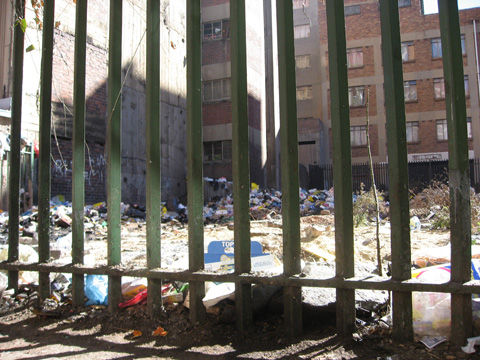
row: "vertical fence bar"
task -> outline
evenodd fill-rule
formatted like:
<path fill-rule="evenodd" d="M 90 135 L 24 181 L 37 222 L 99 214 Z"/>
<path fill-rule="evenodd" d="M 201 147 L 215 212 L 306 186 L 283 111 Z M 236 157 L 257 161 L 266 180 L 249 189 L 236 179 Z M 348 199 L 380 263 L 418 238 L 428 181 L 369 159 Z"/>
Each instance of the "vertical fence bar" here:
<path fill-rule="evenodd" d="M 25 17 L 25 0 L 15 0 L 15 12 L 13 63 L 13 89 L 11 119 L 11 142 L 10 146 L 12 154 L 11 160 L 9 163 L 9 179 L 8 184 L 9 188 L 8 207 L 9 214 L 8 233 L 8 240 L 9 244 L 8 253 L 8 262 L 17 261 L 19 256 L 19 202 L 20 156 L 21 126 L 21 120 L 23 73 L 24 51 L 24 32 L 19 22 Z M 18 271 L 8 271 L 8 287 L 18 290 Z M 2 176 L 1 178 L 3 191 L 3 154 L 2 157 Z"/>
<path fill-rule="evenodd" d="M 120 226 L 121 178 L 121 117 L 122 103 L 121 94 L 122 88 L 121 84 L 122 48 L 122 0 L 110 0 L 109 39 L 108 91 L 107 155 L 107 197 L 108 219 L 108 265 L 114 266 L 121 264 L 121 230 Z M 118 309 L 118 304 L 121 300 L 121 277 L 115 276 L 109 276 L 108 289 L 108 300 L 109 310 L 113 312 Z"/>
<path fill-rule="evenodd" d="M 85 189 L 84 173 L 85 169 L 85 88 L 86 54 L 87 18 L 87 0 L 77 0 L 76 5 L 75 44 L 74 67 L 74 85 L 73 94 L 74 108 L 73 131 L 73 161 L 72 184 L 72 262 L 75 264 L 83 264 L 84 240 L 84 203 L 85 199 L 84 195 Z M 72 296 L 73 304 L 79 306 L 84 304 L 84 274 L 72 274 Z"/>
<path fill-rule="evenodd" d="M 384 84 L 388 143 L 390 211 L 391 223 L 392 278 L 395 282 L 411 279 L 411 255 L 409 217 L 409 204 L 408 171 L 405 116 L 403 77 L 398 6 L 398 0 L 380 0 L 384 78 Z M 393 336 L 398 341 L 408 341 L 413 339 L 412 316 L 412 298 L 410 292 L 401 292 L 393 291 Z"/>
<path fill-rule="evenodd" d="M 344 7 L 344 1 L 332 0 L 327 0 L 326 4 L 327 16 L 329 66 L 330 78 L 331 121 L 333 145 L 333 178 L 335 194 L 335 225 L 336 259 L 336 276 L 340 278 L 354 277 L 353 215 L 352 192 L 352 176 L 349 110 L 345 30 Z M 355 291 L 348 289 L 336 289 L 337 312 L 337 327 L 340 333 L 345 334 L 352 333 L 355 321 Z"/>
<path fill-rule="evenodd" d="M 451 282 L 460 283 L 469 281 L 471 277 L 471 233 L 470 188 L 468 147 L 463 62 L 461 46 L 459 16 L 457 1 L 445 0 L 438 0 L 441 35 L 446 96 L 446 104 L 449 152 L 449 182 L 451 203 L 450 208 L 451 243 Z M 452 319 L 451 334 L 451 340 L 456 344 L 463 344 L 466 338 L 472 334 L 472 303 L 470 295 L 452 294 L 451 303 L 451 315 Z"/>
<path fill-rule="evenodd" d="M 147 53 L 146 66 L 146 110 L 147 170 L 146 190 L 147 230 L 147 265 L 149 269 L 161 267 L 161 156 L 160 125 L 160 0 L 147 0 L 147 44 L 146 49 Z M 148 279 L 148 308 L 150 315 L 154 317 L 160 314 L 162 306 L 161 280 L 153 279 Z"/>
<path fill-rule="evenodd" d="M 188 202 L 188 225 L 189 247 L 189 271 L 198 271 L 204 269 L 204 239 L 203 216 L 203 170 L 202 129 L 202 105 L 201 76 L 202 56 L 201 13 L 200 0 L 187 0 L 187 162 L 188 180 L 187 184 Z M 205 318 L 205 311 L 202 301 L 205 291 L 203 282 L 190 282 L 190 317 L 192 324 L 201 321 Z"/>
<path fill-rule="evenodd" d="M 251 269 L 250 248 L 249 197 L 250 191 L 249 168 L 249 150 L 248 127 L 247 94 L 246 34 L 245 17 L 245 0 L 230 1 L 231 45 L 231 52 L 232 120 L 232 161 L 234 208 L 234 222 L 235 270 L 237 274 L 248 273 Z M 237 282 L 235 288 L 235 299 L 237 327 L 241 332 L 245 332 L 251 323 L 252 316 L 251 311 L 251 285 Z"/>
<path fill-rule="evenodd" d="M 45 0 L 44 7 L 41 71 L 40 104 L 39 167 L 38 223 L 38 242 L 39 262 L 45 262 L 49 260 L 50 256 L 49 235 L 50 213 L 50 168 L 51 126 L 51 103 L 53 46 L 54 24 L 54 0 Z M 50 292 L 49 273 L 42 273 L 39 273 L 39 292 L 40 298 L 45 298 L 49 296 Z"/>
<path fill-rule="evenodd" d="M 296 91 L 295 58 L 293 20 L 293 5 L 292 1 L 277 0 L 277 23 L 279 87 L 280 119 L 281 153 L 281 159 L 282 169 L 281 173 L 282 189 L 283 245 L 284 273 L 287 277 L 301 272 L 300 261 L 300 232 L 298 156 Z M 299 336 L 302 331 L 302 310 L 301 287 L 284 287 L 284 316 L 289 336 Z"/>

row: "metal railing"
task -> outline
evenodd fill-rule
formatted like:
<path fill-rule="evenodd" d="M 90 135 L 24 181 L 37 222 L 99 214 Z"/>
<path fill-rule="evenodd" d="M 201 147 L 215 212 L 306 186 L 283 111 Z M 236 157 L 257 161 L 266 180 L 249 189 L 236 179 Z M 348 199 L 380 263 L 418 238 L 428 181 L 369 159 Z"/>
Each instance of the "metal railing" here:
<path fill-rule="evenodd" d="M 472 333 L 471 293 L 480 293 L 480 282 L 470 280 L 471 241 L 470 228 L 469 175 L 463 66 L 457 1 L 439 0 L 449 139 L 449 183 L 452 196 L 451 211 L 451 281 L 445 284 L 419 284 L 411 281 L 411 258 L 409 224 L 408 177 L 403 81 L 398 5 L 398 0 L 380 0 L 381 22 L 387 125 L 391 212 L 392 276 L 389 280 L 362 280 L 354 277 L 354 253 L 352 209 L 352 182 L 344 1 L 326 0 L 328 36 L 335 199 L 336 276 L 327 280 L 300 276 L 300 249 L 298 155 L 293 18 L 292 1 L 277 0 L 279 90 L 280 98 L 284 273 L 273 278 L 251 274 L 249 215 L 249 175 L 246 65 L 245 0 L 231 1 L 232 95 L 234 212 L 235 270 L 233 274 L 204 273 L 203 196 L 202 163 L 201 33 L 200 0 L 187 0 L 187 145 L 189 240 L 189 271 L 172 272 L 161 269 L 160 198 L 160 129 L 159 36 L 160 0 L 147 0 L 147 246 L 147 268 L 125 269 L 121 267 L 120 216 L 121 160 L 120 156 L 122 8 L 122 0 L 110 0 L 108 91 L 108 182 L 108 266 L 96 268 L 83 266 L 84 153 L 85 87 L 85 63 L 87 0 L 76 0 L 74 92 L 73 226 L 72 265 L 58 266 L 49 263 L 50 134 L 54 0 L 45 0 L 41 70 L 39 188 L 39 264 L 22 264 L 18 262 L 18 237 L 21 103 L 24 35 L 19 25 L 14 30 L 14 75 L 12 113 L 9 206 L 9 258 L 0 267 L 9 271 L 9 287 L 18 288 L 18 270 L 39 272 L 39 293 L 42 298 L 49 296 L 49 272 L 69 272 L 73 274 L 73 303 L 83 305 L 83 274 L 107 274 L 109 278 L 109 310 L 117 311 L 121 296 L 121 276 L 148 277 L 148 309 L 154 317 L 161 307 L 161 279 L 190 281 L 190 313 L 192 321 L 201 321 L 205 315 L 202 303 L 205 281 L 234 282 L 238 328 L 243 332 L 251 323 L 251 284 L 276 284 L 284 287 L 284 307 L 286 332 L 294 337 L 302 332 L 301 286 L 336 288 L 337 295 L 337 328 L 340 333 L 349 334 L 355 329 L 355 289 L 389 290 L 393 292 L 393 336 L 400 341 L 413 339 L 411 291 L 447 292 L 452 294 L 451 307 L 452 340 L 459 345 Z M 16 17 L 24 15 L 24 0 L 15 0 Z"/>

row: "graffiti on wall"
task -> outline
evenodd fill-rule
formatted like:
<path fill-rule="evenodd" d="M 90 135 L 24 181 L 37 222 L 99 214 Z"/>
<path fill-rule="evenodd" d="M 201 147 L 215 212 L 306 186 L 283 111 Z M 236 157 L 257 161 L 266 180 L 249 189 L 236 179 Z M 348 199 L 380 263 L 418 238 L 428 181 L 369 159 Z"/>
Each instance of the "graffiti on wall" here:
<path fill-rule="evenodd" d="M 105 180 L 105 170 L 106 162 L 104 156 L 101 154 L 97 155 L 89 156 L 87 162 L 86 170 L 84 173 L 85 182 L 90 186 L 94 183 L 99 183 L 103 184 Z M 58 159 L 53 159 L 52 164 L 52 178 L 57 179 L 62 179 L 71 178 L 73 166 L 72 165 L 72 160 Z"/>

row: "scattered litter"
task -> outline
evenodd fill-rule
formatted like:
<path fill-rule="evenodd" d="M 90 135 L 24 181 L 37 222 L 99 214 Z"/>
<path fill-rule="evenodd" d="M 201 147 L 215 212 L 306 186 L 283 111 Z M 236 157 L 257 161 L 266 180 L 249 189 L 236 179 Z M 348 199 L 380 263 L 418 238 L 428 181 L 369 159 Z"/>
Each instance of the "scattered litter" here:
<path fill-rule="evenodd" d="M 421 224 L 419 218 L 417 216 L 413 216 L 410 220 L 410 230 L 413 231 L 419 231 L 421 228 Z"/>
<path fill-rule="evenodd" d="M 451 314 L 451 297 L 449 293 L 412 292 L 413 316 L 413 326 L 415 335 L 419 337 L 430 336 L 436 337 L 441 336 L 449 338 L 450 334 Z M 420 282 L 440 284 L 438 283 L 447 283 L 450 279 L 451 267 L 449 263 L 442 265 L 435 266 L 414 270 L 412 273 L 412 278 L 416 279 Z M 474 258 L 471 262 L 472 274 L 472 279 L 480 280 L 480 271 L 479 273 L 480 260 Z M 478 318 L 478 314 L 475 310 L 473 313 L 474 320 Z M 477 296 L 473 295 L 474 300 Z"/>
<path fill-rule="evenodd" d="M 474 346 L 480 344 L 480 335 L 479 337 L 475 337 L 467 338 L 467 345 L 460 348 L 466 353 L 469 354 L 475 353 L 476 352 Z"/>
<path fill-rule="evenodd" d="M 88 299 L 85 305 L 108 305 L 108 277 L 104 275 L 86 275 L 85 286 L 85 295 Z"/>
<path fill-rule="evenodd" d="M 132 330 L 134 331 L 130 334 L 130 338 L 133 338 L 131 339 L 141 337 L 143 335 L 142 331 L 138 330 Z"/>
<path fill-rule="evenodd" d="M 159 336 L 163 337 L 167 335 L 169 333 L 162 327 L 160 326 L 152 332 L 152 336 Z"/>
<path fill-rule="evenodd" d="M 445 336 L 424 336 L 426 337 L 422 337 L 419 341 L 422 343 L 430 350 L 437 346 L 438 345 L 448 340 L 447 339 Z"/>

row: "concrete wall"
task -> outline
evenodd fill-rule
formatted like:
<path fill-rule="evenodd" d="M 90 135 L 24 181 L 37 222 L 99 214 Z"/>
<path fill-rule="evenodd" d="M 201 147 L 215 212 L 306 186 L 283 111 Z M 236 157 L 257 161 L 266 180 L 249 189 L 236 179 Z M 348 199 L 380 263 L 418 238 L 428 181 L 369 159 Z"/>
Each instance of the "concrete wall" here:
<path fill-rule="evenodd" d="M 161 4 L 161 87 L 162 131 L 158 138 L 162 143 L 162 187 L 164 200 L 171 201 L 174 197 L 184 198 L 186 193 L 185 180 L 186 176 L 185 161 L 185 101 L 186 93 L 185 52 L 185 3 L 163 0 Z M 135 0 L 124 2 L 123 15 L 123 37 L 122 58 L 124 82 L 122 97 L 122 195 L 125 202 L 145 203 L 145 63 L 146 59 L 145 40 L 145 2 Z M 108 47 L 108 1 L 90 0 L 88 6 L 87 74 L 86 81 L 87 111 L 86 128 L 86 187 L 87 199 L 105 200 L 105 176 L 98 176 L 94 188 L 89 189 L 92 172 L 88 173 L 93 164 L 93 173 L 106 175 L 105 151 L 106 133 L 106 110 Z M 59 192 L 70 198 L 71 188 L 71 154 L 73 85 L 73 66 L 75 7 L 71 0 L 56 0 L 56 21 L 60 22 L 55 32 L 54 47 L 52 106 L 52 196 Z M 34 13 L 27 1 L 26 17 L 28 25 L 25 47 L 34 44 L 35 50 L 25 54 L 22 135 L 35 142 L 38 137 L 38 99 L 41 50 L 41 33 L 34 21 Z M 6 54 L 0 50 L 0 60 Z"/>

